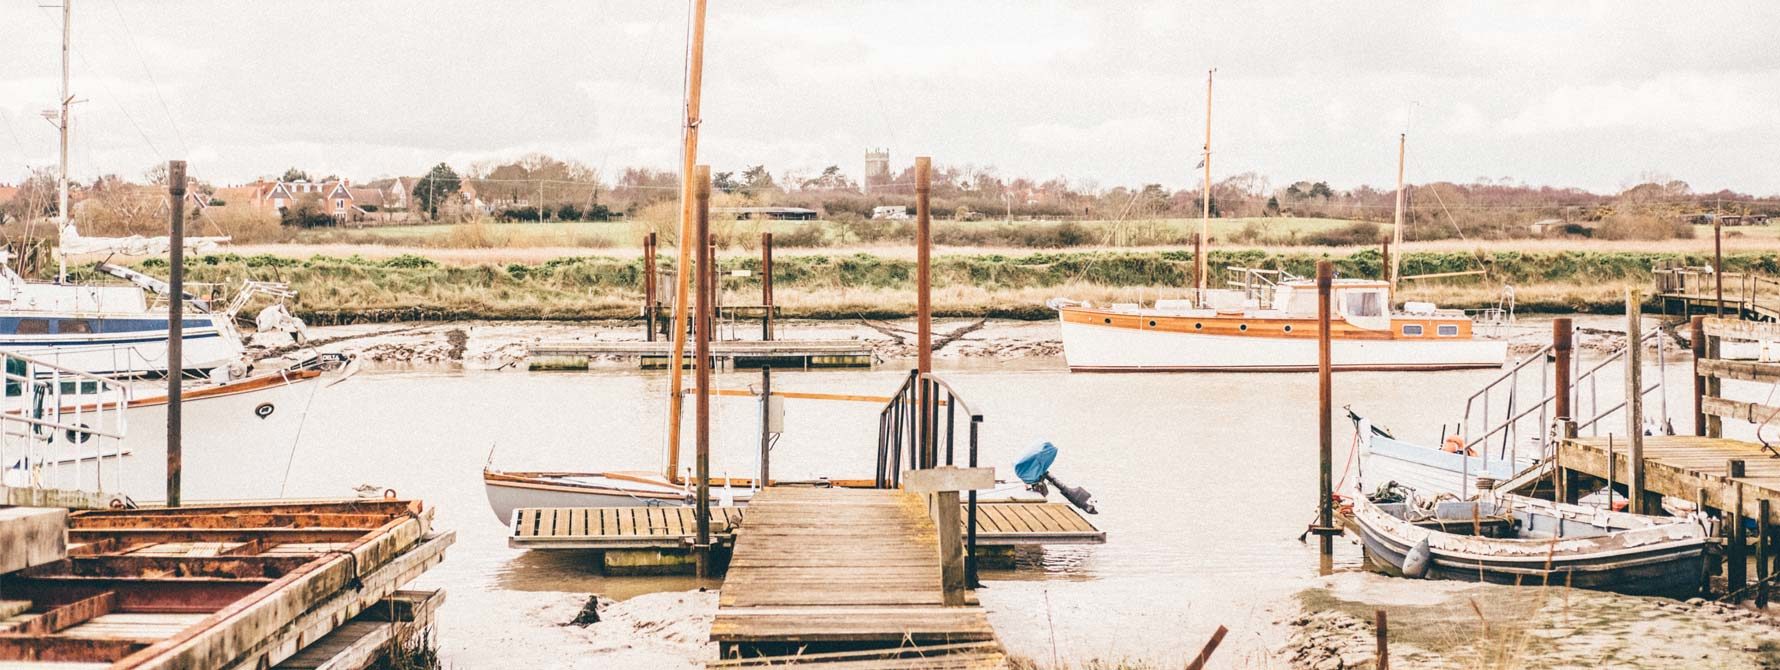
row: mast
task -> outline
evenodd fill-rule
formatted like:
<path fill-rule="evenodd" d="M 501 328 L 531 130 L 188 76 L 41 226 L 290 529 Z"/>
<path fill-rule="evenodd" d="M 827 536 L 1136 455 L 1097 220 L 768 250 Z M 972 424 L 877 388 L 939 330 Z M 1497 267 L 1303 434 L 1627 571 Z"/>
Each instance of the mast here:
<path fill-rule="evenodd" d="M 1400 258 L 1404 252 L 1402 245 L 1403 238 L 1405 195 L 1404 184 L 1404 164 L 1406 133 L 1401 133 L 1399 144 L 1399 155 L 1392 246 L 1396 251 L 1390 259 L 1390 267 L 1388 272 L 1391 298 L 1394 300 L 1400 274 Z"/>
<path fill-rule="evenodd" d="M 1203 167 L 1202 204 L 1202 221 L 1198 239 L 1198 246 L 1201 252 L 1196 254 L 1197 303 L 1203 305 L 1206 298 L 1205 293 L 1208 286 L 1208 263 L 1206 257 L 1208 250 L 1209 224 L 1211 131 L 1212 93 L 1212 81 L 1214 70 L 1208 70 L 1205 124 L 1205 140 L 1201 163 Z"/>
<path fill-rule="evenodd" d="M 678 473 L 684 382 L 683 368 L 686 343 L 686 326 L 689 280 L 693 260 L 692 249 L 702 247 L 694 241 L 695 164 L 697 152 L 702 79 L 706 0 L 695 0 L 689 53 L 682 168 L 681 211 L 676 270 L 676 287 L 673 315 L 674 336 L 671 361 L 670 403 L 668 434 L 668 452 L 664 473 L 670 482 L 680 482 Z M 700 303 L 699 310 L 705 310 L 707 306 Z"/>
<path fill-rule="evenodd" d="M 63 17 L 61 56 L 61 80 L 58 127 L 59 131 L 59 174 L 58 217 L 60 221 L 58 232 L 72 222 L 69 200 L 68 164 L 69 160 L 69 108 L 72 102 L 70 87 L 71 0 L 63 0 L 61 4 Z M 58 283 L 66 283 L 66 271 L 65 256 L 57 245 L 58 277 Z"/>

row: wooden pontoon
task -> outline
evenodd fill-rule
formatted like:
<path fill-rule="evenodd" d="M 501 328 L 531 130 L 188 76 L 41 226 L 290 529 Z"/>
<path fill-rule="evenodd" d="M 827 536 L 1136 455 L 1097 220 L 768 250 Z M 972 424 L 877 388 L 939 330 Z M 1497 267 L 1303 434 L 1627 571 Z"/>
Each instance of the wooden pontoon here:
<path fill-rule="evenodd" d="M 456 534 L 431 530 L 432 511 L 417 501 L 355 500 L 78 512 L 66 515 L 66 543 L 58 557 L 1 576 L 0 665 L 56 664 L 57 668 L 263 668 L 276 666 L 389 598 L 414 600 L 417 596 L 397 596 L 398 589 L 440 561 Z"/>

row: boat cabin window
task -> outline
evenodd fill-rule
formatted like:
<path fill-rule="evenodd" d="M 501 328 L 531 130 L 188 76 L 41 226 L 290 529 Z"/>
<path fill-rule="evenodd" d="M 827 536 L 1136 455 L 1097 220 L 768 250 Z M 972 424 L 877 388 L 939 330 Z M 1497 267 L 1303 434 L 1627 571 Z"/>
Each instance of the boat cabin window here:
<path fill-rule="evenodd" d="M 17 329 L 17 334 L 25 335 L 30 334 L 49 334 L 49 321 L 45 319 L 20 319 Z"/>
<path fill-rule="evenodd" d="M 65 334 L 89 334 L 93 332 L 92 324 L 89 320 L 81 319 L 58 319 L 56 325 L 58 333 Z"/>
<path fill-rule="evenodd" d="M 1459 327 L 1456 325 L 1439 325 L 1437 328 L 1437 335 L 1444 337 L 1456 337 L 1459 333 Z"/>
<path fill-rule="evenodd" d="M 1384 303 L 1380 291 L 1349 291 L 1344 294 L 1344 314 L 1351 317 L 1378 317 L 1384 314 Z"/>
<path fill-rule="evenodd" d="M 1424 333 L 1424 327 L 1419 324 L 1407 324 L 1402 327 L 1403 336 L 1422 336 Z"/>

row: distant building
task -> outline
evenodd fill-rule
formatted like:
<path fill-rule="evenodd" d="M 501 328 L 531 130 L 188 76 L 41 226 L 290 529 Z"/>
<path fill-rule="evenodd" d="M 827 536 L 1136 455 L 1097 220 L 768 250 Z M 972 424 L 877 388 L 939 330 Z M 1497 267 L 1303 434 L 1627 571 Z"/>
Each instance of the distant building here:
<path fill-rule="evenodd" d="M 817 210 L 795 207 L 719 207 L 712 209 L 713 213 L 732 215 L 739 220 L 816 220 L 819 214 Z"/>
<path fill-rule="evenodd" d="M 891 182 L 889 162 L 889 154 L 887 149 L 878 149 L 874 150 L 867 150 L 865 154 L 865 167 L 861 183 L 862 191 L 867 194 L 871 193 L 874 186 L 882 186 Z"/>
<path fill-rule="evenodd" d="M 906 220 L 911 218 L 907 206 L 894 205 L 896 206 L 878 206 L 873 209 L 872 219 L 885 220 Z"/>
<path fill-rule="evenodd" d="M 262 182 L 256 195 L 251 199 L 253 208 L 266 213 L 277 214 L 296 204 L 299 199 L 313 195 L 318 198 L 325 213 L 340 221 L 355 220 L 363 217 L 366 212 L 359 206 L 347 179 L 318 182 L 303 180 Z"/>

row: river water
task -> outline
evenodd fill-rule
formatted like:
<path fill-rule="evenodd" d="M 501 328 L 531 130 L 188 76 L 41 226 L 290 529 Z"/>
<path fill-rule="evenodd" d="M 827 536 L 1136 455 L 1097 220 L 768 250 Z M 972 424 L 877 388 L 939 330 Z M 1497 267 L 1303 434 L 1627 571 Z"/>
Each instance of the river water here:
<path fill-rule="evenodd" d="M 1103 546 L 1056 548 L 1024 557 L 1014 571 L 985 571 L 981 598 L 1009 649 L 1035 659 L 1137 658 L 1177 665 L 1223 624 L 1231 630 L 1216 657 L 1218 667 L 1282 667 L 1269 654 L 1283 639 L 1277 621 L 1320 572 L 1315 545 L 1297 539 L 1313 516 L 1317 484 L 1317 380 L 1312 374 L 1071 374 L 1054 358 L 1002 362 L 942 361 L 940 372 L 984 415 L 982 461 L 1004 467 L 1039 441 L 1052 441 L 1061 451 L 1053 473 L 1096 494 L 1101 513 L 1092 520 L 1109 535 Z M 690 578 L 606 579 L 593 572 L 584 553 L 525 552 L 506 547 L 504 526 L 485 505 L 479 472 L 490 459 L 502 469 L 656 469 L 662 464 L 666 377 L 663 373 L 618 369 L 587 373 L 386 370 L 365 372 L 317 394 L 299 443 L 287 490 L 291 496 L 340 496 L 361 485 L 389 488 L 437 508 L 436 527 L 458 532 L 456 545 L 421 584 L 447 588 L 438 639 L 450 667 L 614 667 L 589 656 L 580 639 L 550 619 L 565 600 L 596 593 L 615 598 L 698 587 Z M 1458 420 L 1466 397 L 1498 371 L 1438 373 L 1342 373 L 1335 378 L 1334 399 L 1409 437 L 1435 442 L 1441 424 Z M 876 404 L 789 400 L 784 436 L 773 453 L 776 477 L 871 475 L 875 453 Z M 753 475 L 758 441 L 753 399 L 717 399 L 713 474 Z M 894 364 L 871 371 L 774 372 L 774 390 L 884 395 L 903 381 L 907 365 Z M 1353 434 L 1344 415 L 1334 425 L 1338 478 Z M 1356 546 L 1341 539 L 1332 567 L 1351 571 L 1360 561 Z M 758 380 L 757 372 L 719 374 L 718 386 L 738 389 Z M 1684 371 L 1670 366 L 1675 408 L 1686 398 Z M 1602 379 L 1602 397 L 1619 396 L 1617 376 Z"/>

